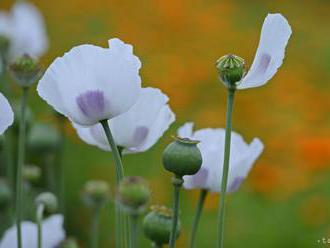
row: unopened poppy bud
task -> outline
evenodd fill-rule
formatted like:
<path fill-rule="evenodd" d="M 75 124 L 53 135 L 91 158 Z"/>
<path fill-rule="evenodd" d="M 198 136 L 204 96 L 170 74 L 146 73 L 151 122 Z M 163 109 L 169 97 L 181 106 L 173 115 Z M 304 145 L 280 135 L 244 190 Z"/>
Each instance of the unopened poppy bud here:
<path fill-rule="evenodd" d="M 117 190 L 117 199 L 119 203 L 123 206 L 125 210 L 136 213 L 142 211 L 149 200 L 151 195 L 151 192 L 148 186 L 146 181 L 143 178 L 135 176 L 131 176 L 123 179 L 120 183 Z"/>
<path fill-rule="evenodd" d="M 164 244 L 168 244 L 169 242 L 173 219 L 173 215 L 172 211 L 164 206 L 152 206 L 151 209 L 152 211 L 145 216 L 143 222 L 143 229 L 145 236 L 157 245 L 161 246 Z M 181 225 L 179 221 L 177 229 L 176 238 L 178 238 L 180 233 L 180 227 Z"/>
<path fill-rule="evenodd" d="M 12 197 L 11 190 L 8 184 L 4 179 L 0 179 L 0 210 L 4 209 L 5 208 L 10 205 L 11 197 Z"/>
<path fill-rule="evenodd" d="M 58 202 L 56 197 L 53 193 L 47 192 L 45 192 L 38 195 L 35 201 L 36 205 L 39 206 L 40 204 L 44 205 L 46 213 L 53 213 L 57 210 L 58 206 Z"/>
<path fill-rule="evenodd" d="M 41 171 L 39 167 L 34 165 L 24 165 L 22 173 L 23 179 L 31 183 L 34 183 L 38 181 L 41 175 Z"/>
<path fill-rule="evenodd" d="M 175 174 L 176 176 L 181 177 L 185 175 L 192 175 L 198 172 L 201 167 L 202 163 L 202 156 L 200 151 L 197 145 L 200 141 L 191 140 L 187 138 L 182 138 L 178 137 L 166 147 L 163 153 L 163 164 L 165 169 Z"/>
<path fill-rule="evenodd" d="M 98 207 L 104 205 L 109 200 L 110 196 L 110 187 L 108 183 L 104 181 L 100 180 L 91 180 L 85 183 L 83 190 L 82 195 L 83 200 L 88 207 Z"/>
<path fill-rule="evenodd" d="M 236 86 L 242 78 L 244 74 L 244 59 L 241 58 L 235 55 L 226 55 L 217 60 L 216 65 L 220 78 L 224 83 L 227 87 L 233 87 L 235 88 Z"/>
<path fill-rule="evenodd" d="M 29 148 L 36 153 L 48 153 L 53 151 L 57 149 L 60 141 L 60 136 L 58 130 L 53 127 L 49 125 L 43 124 L 36 124 L 34 125 L 33 125 L 30 131 L 28 139 Z"/>
<path fill-rule="evenodd" d="M 15 62 L 9 66 L 10 71 L 13 78 L 16 82 L 19 85 L 25 88 L 30 87 L 41 75 L 41 69 L 39 64 L 37 60 L 34 59 L 28 55 L 24 55 L 21 57 L 17 58 Z"/>

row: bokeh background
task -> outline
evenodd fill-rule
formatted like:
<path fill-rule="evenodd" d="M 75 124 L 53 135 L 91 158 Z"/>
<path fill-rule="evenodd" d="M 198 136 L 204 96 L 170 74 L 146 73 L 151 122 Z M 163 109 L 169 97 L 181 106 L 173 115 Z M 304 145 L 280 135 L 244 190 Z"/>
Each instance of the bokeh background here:
<path fill-rule="evenodd" d="M 289 42 L 284 63 L 274 78 L 264 87 L 238 92 L 235 102 L 234 117 L 234 130 L 242 134 L 249 143 L 253 137 L 258 137 L 265 143 L 265 150 L 239 191 L 229 196 L 226 221 L 226 247 L 288 247 L 292 248 L 323 247 L 317 240 L 330 237 L 330 100 L 329 95 L 330 83 L 330 2 L 325 0 L 260 1 L 178 0 L 55 0 L 33 0 L 45 17 L 50 41 L 50 50 L 42 60 L 43 67 L 47 67 L 53 59 L 78 44 L 89 43 L 106 46 L 109 38 L 118 37 L 134 45 L 135 53 L 141 58 L 143 65 L 142 70 L 143 86 L 158 87 L 170 97 L 170 104 L 178 119 L 162 139 L 151 149 L 145 153 L 125 156 L 124 164 L 127 175 L 139 175 L 148 179 L 153 191 L 152 203 L 171 205 L 172 191 L 169 174 L 163 168 L 161 162 L 162 151 L 178 127 L 187 121 L 195 121 L 196 128 L 215 127 L 224 127 L 226 90 L 218 81 L 214 64 L 217 58 L 230 52 L 244 57 L 248 65 L 252 63 L 257 46 L 262 22 L 268 12 L 280 12 L 287 18 L 293 29 L 293 34 Z M 81 203 L 80 190 L 87 179 L 106 179 L 114 188 L 114 171 L 111 154 L 85 144 L 79 139 L 68 122 L 66 126 L 65 153 L 65 184 L 67 233 L 77 238 L 83 247 L 87 247 L 90 211 Z M 198 247 L 213 247 L 216 240 L 216 215 L 218 195 L 208 196 L 199 229 Z M 185 190 L 182 194 L 181 218 L 183 230 L 177 247 L 187 247 L 198 192 Z M 36 120 L 53 125 L 55 118 L 51 108 L 33 91 L 30 103 Z M 113 211 L 111 207 L 103 210 L 101 225 L 101 247 L 110 247 L 114 241 Z M 9 8 L 13 1 L 0 0 L 1 9 Z M 149 243 L 141 234 L 139 247 L 149 247 Z"/>

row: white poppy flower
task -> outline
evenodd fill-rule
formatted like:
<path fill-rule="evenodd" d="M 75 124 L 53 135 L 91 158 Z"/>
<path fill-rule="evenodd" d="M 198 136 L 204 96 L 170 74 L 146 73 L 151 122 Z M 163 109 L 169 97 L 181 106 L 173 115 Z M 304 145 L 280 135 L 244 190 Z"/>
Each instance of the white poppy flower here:
<path fill-rule="evenodd" d="M 0 93 L 0 115 L 1 113 L 0 122 L 0 135 L 4 133 L 7 128 L 13 123 L 14 119 L 14 114 L 12 109 L 7 99 Z"/>
<path fill-rule="evenodd" d="M 110 39 L 109 44 L 110 48 L 104 48 L 92 45 L 81 45 L 73 48 L 62 57 L 56 59 L 49 67 L 39 82 L 37 89 L 40 96 L 59 112 L 64 115 L 77 124 L 85 126 L 90 126 L 95 124 L 102 120 L 111 119 L 129 110 L 136 102 L 139 96 L 141 85 L 141 80 L 139 74 L 139 70 L 141 66 L 140 60 L 133 53 L 133 47 L 125 43 L 118 39 Z"/>
<path fill-rule="evenodd" d="M 175 116 L 168 105 L 168 97 L 158 89 L 152 88 L 142 88 L 140 97 L 136 104 L 127 112 L 109 121 L 110 127 L 115 141 L 117 145 L 123 147 L 125 153 L 135 153 L 145 151 L 155 144 L 157 141 L 175 120 Z M 89 144 L 98 146 L 98 147 L 109 152 L 110 148 L 101 125 L 98 124 L 91 127 L 86 128 L 75 125 L 79 136 L 82 140 Z"/>
<path fill-rule="evenodd" d="M 185 189 L 192 189 L 196 188 L 201 189 L 206 189 L 212 192 L 219 192 L 221 183 L 223 163 L 224 158 L 223 155 L 225 135 L 225 129 L 213 129 L 209 128 L 203 129 L 193 132 L 193 123 L 187 123 L 178 129 L 178 137 L 189 138 L 195 140 L 199 140 L 200 142 L 198 146 L 202 154 L 203 161 L 201 169 L 194 175 L 190 176 L 183 176 Z M 250 144 L 246 144 L 242 137 L 238 134 L 232 131 L 231 142 L 230 167 L 229 171 L 227 189 L 227 193 L 236 191 L 242 182 L 247 176 L 254 163 L 261 153 L 263 149 L 263 145 L 259 139 L 255 138 L 253 140 Z"/>
<path fill-rule="evenodd" d="M 38 57 L 42 56 L 48 48 L 48 40 L 45 27 L 44 21 L 42 16 L 35 6 L 27 2 L 17 2 L 13 7 L 10 13 L 0 12 L 0 35 L 4 36 L 8 38 L 10 42 L 9 57 L 11 61 L 22 55 L 27 54 L 31 56 Z"/>
<path fill-rule="evenodd" d="M 53 248 L 60 244 L 65 238 L 65 232 L 63 228 L 63 221 L 64 219 L 62 215 L 58 214 L 57 215 L 53 215 L 49 217 L 42 222 L 42 248 Z M 22 227 L 22 242 L 24 248 L 37 248 L 37 224 L 30 221 L 25 221 L 21 223 Z M 17 248 L 17 228 L 15 224 L 5 232 L 2 239 L 0 243 L 0 248 Z"/>
<path fill-rule="evenodd" d="M 285 49 L 292 32 L 291 28 L 286 19 L 280 14 L 268 14 L 265 20 L 261 31 L 261 35 L 258 48 L 253 62 L 251 67 L 247 74 L 243 78 L 237 87 L 237 89 L 243 89 L 255 87 L 258 87 L 267 83 L 274 75 L 282 64 L 284 57 L 285 53 Z"/>

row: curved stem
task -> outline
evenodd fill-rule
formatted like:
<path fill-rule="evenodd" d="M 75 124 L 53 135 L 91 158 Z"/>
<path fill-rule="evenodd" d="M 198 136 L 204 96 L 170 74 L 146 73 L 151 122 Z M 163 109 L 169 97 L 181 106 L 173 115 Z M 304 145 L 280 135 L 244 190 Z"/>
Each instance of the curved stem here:
<path fill-rule="evenodd" d="M 200 192 L 200 194 L 196 209 L 196 212 L 194 218 L 193 227 L 191 235 L 191 239 L 190 246 L 192 248 L 194 248 L 196 244 L 195 243 L 197 231 L 198 226 L 201 214 L 203 207 L 208 191 L 209 190 L 202 189 Z"/>
<path fill-rule="evenodd" d="M 38 248 L 42 248 L 42 224 L 44 208 L 45 207 L 44 204 L 39 204 L 37 208 L 36 221 L 37 219 L 37 232 L 38 238 L 37 236 L 38 244 Z"/>
<path fill-rule="evenodd" d="M 173 217 L 172 228 L 170 236 L 169 247 L 170 248 L 174 248 L 177 236 L 176 234 L 177 234 L 178 217 L 179 213 L 180 195 L 180 189 L 183 183 L 183 181 L 182 177 L 178 176 L 175 176 L 175 178 L 173 178 L 174 194 L 174 198 Z"/>
<path fill-rule="evenodd" d="M 17 232 L 17 236 L 18 248 L 22 248 L 21 226 L 22 214 L 22 169 L 25 159 L 25 146 L 26 120 L 25 116 L 28 94 L 28 88 L 23 88 L 23 93 L 21 102 L 20 123 L 19 129 L 18 158 L 17 168 L 16 181 L 16 218 Z"/>
<path fill-rule="evenodd" d="M 130 216 L 131 224 L 130 222 L 131 235 L 130 244 L 130 248 L 134 248 L 138 247 L 137 242 L 137 231 L 138 215 L 134 214 L 131 214 Z"/>
<path fill-rule="evenodd" d="M 108 124 L 108 120 L 99 121 L 103 128 L 112 151 L 115 164 L 116 176 L 116 184 L 118 185 L 119 182 L 123 179 L 124 175 L 122 163 L 121 158 L 121 156 L 116 145 L 109 126 Z M 115 202 L 115 220 L 116 224 L 115 229 L 116 241 L 116 246 L 117 248 L 121 248 L 121 239 L 123 231 L 123 218 L 124 218 L 119 206 Z M 124 237 L 125 241 L 127 236 L 125 232 L 125 239 Z"/>
<path fill-rule="evenodd" d="M 101 208 L 98 206 L 96 206 L 93 210 L 92 222 L 91 227 L 91 242 L 90 247 L 92 248 L 96 248 L 98 247 L 99 235 L 99 230 L 100 212 Z"/>
<path fill-rule="evenodd" d="M 116 145 L 113 137 L 107 120 L 102 120 L 100 122 L 103 128 L 109 143 L 111 150 L 113 154 L 115 164 L 117 183 L 116 181 L 117 185 L 124 176 L 123 168 L 121 158 L 121 156 Z"/>
<path fill-rule="evenodd" d="M 219 248 L 223 248 L 224 244 L 224 229 L 225 207 L 225 201 L 226 197 L 227 185 L 229 169 L 230 151 L 231 139 L 232 119 L 233 105 L 235 89 L 228 88 L 228 93 L 227 102 L 226 125 L 225 140 L 224 155 L 223 170 L 221 186 L 221 196 L 219 205 L 218 228 L 218 246 Z"/>

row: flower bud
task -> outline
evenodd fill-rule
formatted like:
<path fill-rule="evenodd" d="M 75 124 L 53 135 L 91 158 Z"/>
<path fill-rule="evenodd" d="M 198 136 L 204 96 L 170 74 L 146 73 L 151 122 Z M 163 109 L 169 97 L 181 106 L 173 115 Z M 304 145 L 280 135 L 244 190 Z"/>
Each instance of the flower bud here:
<path fill-rule="evenodd" d="M 235 55 L 226 55 L 217 60 L 216 65 L 220 78 L 224 83 L 228 87 L 236 87 L 236 86 L 242 78 L 244 74 L 244 59 L 241 58 Z"/>
<path fill-rule="evenodd" d="M 45 211 L 50 214 L 50 213 L 54 213 L 57 209 L 58 208 L 58 204 L 56 196 L 52 193 L 48 192 L 45 192 L 38 195 L 35 201 L 35 202 L 38 207 L 41 203 L 42 204 L 45 206 Z"/>
<path fill-rule="evenodd" d="M 172 211 L 164 206 L 151 206 L 152 211 L 145 216 L 143 222 L 143 229 L 145 236 L 159 246 L 169 243 L 170 235 L 172 227 L 173 215 Z M 177 229 L 176 238 L 179 237 L 181 225 L 179 220 Z"/>
<path fill-rule="evenodd" d="M 117 199 L 119 203 L 121 203 L 125 210 L 136 213 L 144 210 L 145 205 L 147 204 L 150 198 L 151 194 L 151 192 L 148 186 L 146 181 L 143 178 L 135 176 L 131 176 L 129 177 L 125 177 L 120 183 L 117 190 Z"/>
<path fill-rule="evenodd" d="M 37 124 L 33 125 L 30 131 L 28 139 L 29 148 L 36 153 L 48 153 L 56 150 L 58 147 L 60 140 L 60 136 L 57 130 L 58 129 L 56 129 L 49 125 L 43 124 Z"/>
<path fill-rule="evenodd" d="M 13 78 L 19 86 L 26 88 L 29 87 L 40 77 L 41 73 L 41 69 L 39 64 L 37 60 L 34 59 L 28 55 L 24 55 L 21 57 L 17 58 L 15 62 L 9 66 L 10 71 Z"/>
<path fill-rule="evenodd" d="M 167 146 L 163 153 L 163 164 L 165 169 L 175 174 L 176 176 L 181 177 L 185 175 L 192 175 L 198 172 L 201 167 L 202 163 L 202 156 L 200 151 L 197 145 L 200 142 L 198 141 L 191 140 L 187 138 L 181 138 L 177 137 L 174 141 Z"/>
<path fill-rule="evenodd" d="M 23 167 L 22 174 L 23 179 L 31 183 L 36 183 L 39 179 L 41 175 L 41 171 L 39 167 L 34 165 L 26 165 Z"/>
<path fill-rule="evenodd" d="M 0 210 L 4 209 L 10 205 L 11 197 L 12 197 L 11 190 L 8 184 L 5 180 L 0 178 Z"/>
<path fill-rule="evenodd" d="M 108 201 L 110 197 L 110 187 L 108 183 L 104 181 L 100 180 L 91 180 L 85 183 L 82 194 L 82 198 L 85 204 L 89 207 L 98 207 L 103 205 L 108 202 Z"/>

